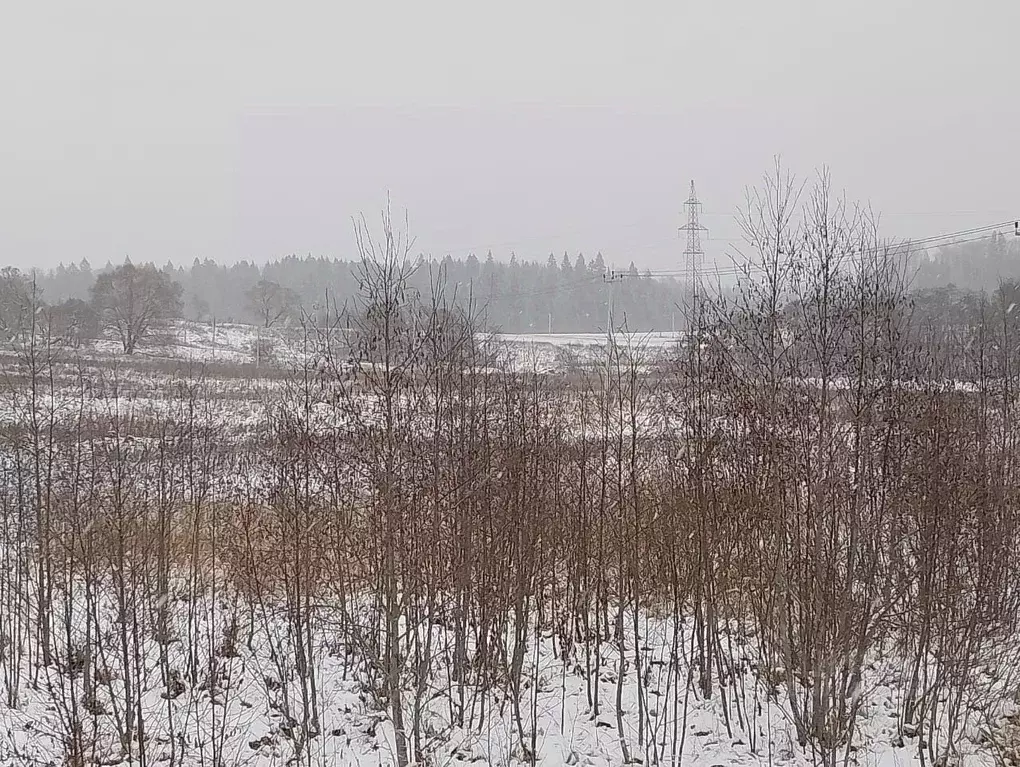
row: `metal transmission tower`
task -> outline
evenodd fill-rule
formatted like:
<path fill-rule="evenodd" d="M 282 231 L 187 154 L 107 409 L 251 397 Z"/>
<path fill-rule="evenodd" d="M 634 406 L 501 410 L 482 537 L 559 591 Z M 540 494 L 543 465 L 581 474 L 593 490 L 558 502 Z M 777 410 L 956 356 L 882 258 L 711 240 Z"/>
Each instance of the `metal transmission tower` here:
<path fill-rule="evenodd" d="M 684 204 L 687 210 L 687 221 L 686 225 L 679 227 L 679 231 L 687 233 L 687 244 L 684 253 L 686 260 L 685 271 L 690 281 L 692 297 L 692 319 L 696 313 L 698 299 L 701 292 L 701 270 L 704 254 L 701 244 L 701 232 L 708 230 L 700 224 L 699 216 L 701 205 L 697 197 L 694 179 L 690 185 L 690 196 Z"/>
<path fill-rule="evenodd" d="M 603 275 L 603 280 L 608 286 L 607 317 L 607 323 L 606 327 L 607 333 L 607 343 L 612 345 L 613 327 L 613 285 L 627 275 L 619 273 L 612 269 L 608 269 Z"/>

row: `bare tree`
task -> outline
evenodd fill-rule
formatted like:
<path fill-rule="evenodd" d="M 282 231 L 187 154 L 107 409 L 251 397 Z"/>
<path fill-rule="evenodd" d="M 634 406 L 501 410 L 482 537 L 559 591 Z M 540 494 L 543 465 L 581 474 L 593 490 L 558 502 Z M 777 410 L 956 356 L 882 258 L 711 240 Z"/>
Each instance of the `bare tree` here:
<path fill-rule="evenodd" d="M 35 301 L 35 291 L 31 280 L 17 268 L 5 267 L 0 272 L 0 340 L 7 341 L 13 340 L 25 332 L 31 325 L 31 317 Z"/>
<path fill-rule="evenodd" d="M 50 333 L 55 340 L 65 346 L 77 348 L 99 336 L 100 326 L 100 318 L 91 303 L 73 298 L 45 308 L 45 318 Z"/>
<path fill-rule="evenodd" d="M 182 287 L 151 264 L 140 266 L 127 262 L 111 272 L 101 275 L 91 290 L 93 304 L 99 313 L 104 327 L 116 333 L 126 354 L 133 354 L 155 328 L 178 314 L 181 308 Z"/>
<path fill-rule="evenodd" d="M 268 329 L 292 312 L 298 304 L 297 294 L 292 290 L 272 281 L 263 279 L 251 287 L 246 293 L 247 304 L 250 311 L 257 317 L 263 328 Z"/>

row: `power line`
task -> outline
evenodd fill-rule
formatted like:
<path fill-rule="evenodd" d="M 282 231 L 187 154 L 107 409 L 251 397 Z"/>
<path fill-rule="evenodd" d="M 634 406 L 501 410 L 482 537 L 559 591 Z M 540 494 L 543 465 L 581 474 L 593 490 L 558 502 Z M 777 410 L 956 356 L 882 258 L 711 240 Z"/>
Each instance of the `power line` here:
<path fill-rule="evenodd" d="M 948 247 L 966 244 L 987 239 L 989 235 L 1002 232 L 1003 228 L 1013 224 L 1015 230 L 1020 231 L 1015 222 L 1004 222 L 1000 223 L 967 229 L 916 239 L 908 239 L 854 252 L 851 256 L 861 256 L 879 253 L 887 249 L 892 250 L 919 246 L 936 247 Z M 743 274 L 746 269 L 759 270 L 762 268 L 752 263 L 741 265 L 718 267 L 713 270 L 717 275 Z M 689 276 L 693 273 L 689 270 L 661 270 L 644 273 L 653 277 L 682 277 Z"/>
<path fill-rule="evenodd" d="M 585 287 L 593 287 L 601 282 L 614 282 L 625 278 L 658 279 L 684 279 L 706 275 L 716 277 L 744 276 L 751 272 L 761 272 L 764 268 L 754 263 L 749 263 L 705 268 L 699 263 L 696 271 L 690 267 L 671 270 L 645 270 L 634 273 L 610 269 L 603 275 L 590 275 L 580 279 L 524 291 L 515 292 L 506 290 L 480 294 L 480 297 L 490 300 L 507 299 L 517 300 L 572 293 Z M 857 252 L 855 256 L 881 252 L 885 247 L 892 249 L 915 246 L 922 243 L 935 244 L 939 247 L 948 247 L 986 240 L 992 232 L 1013 224 L 1015 232 L 1020 233 L 1015 221 L 970 228 L 938 235 L 932 235 L 914 240 L 908 240 Z"/>
<path fill-rule="evenodd" d="M 437 248 L 436 252 L 446 255 L 461 254 L 476 255 L 491 250 L 538 242 L 582 236 L 579 231 L 564 231 L 472 246 L 444 247 Z M 1005 209 L 993 211 L 932 211 L 894 212 L 882 211 L 878 217 L 893 216 L 973 216 L 1006 213 Z M 645 226 L 650 227 L 654 224 L 648 220 L 635 220 L 624 224 L 618 225 L 617 229 L 631 229 Z M 736 219 L 736 214 L 705 211 L 699 201 L 699 217 L 709 216 Z M 743 242 L 743 237 L 701 237 L 700 242 Z M 658 240 L 630 249 L 634 250 L 668 244 L 674 240 L 670 238 Z M 1014 220 L 1010 220 L 1003 225 L 1012 225 Z M 680 230 L 686 230 L 685 226 Z"/>
<path fill-rule="evenodd" d="M 960 230 L 939 235 L 935 235 L 918 239 L 912 239 L 908 238 L 903 240 L 899 244 L 906 246 L 915 246 L 936 243 L 940 240 L 952 238 L 984 232 L 990 234 L 992 230 L 1001 229 L 1008 226 L 1014 222 L 1010 221 L 1000 222 L 1000 223 Z"/>

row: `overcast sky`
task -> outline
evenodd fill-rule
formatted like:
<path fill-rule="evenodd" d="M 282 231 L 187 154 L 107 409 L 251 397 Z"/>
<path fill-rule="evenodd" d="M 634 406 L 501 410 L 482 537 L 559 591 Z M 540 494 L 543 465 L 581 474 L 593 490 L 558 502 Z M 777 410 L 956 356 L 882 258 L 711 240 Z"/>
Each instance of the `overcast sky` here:
<path fill-rule="evenodd" d="M 609 262 L 661 268 L 680 263 L 677 228 L 690 179 L 696 179 L 710 233 L 706 249 L 719 256 L 737 234 L 731 214 L 777 154 L 801 175 L 827 163 L 837 184 L 881 211 L 889 234 L 919 237 L 1020 216 L 1020 1 L 878 0 L 834 3 L 809 0 L 654 2 L 429 0 L 425 2 L 108 1 L 40 2 L 9 0 L 0 20 L 0 262 L 28 268 L 87 258 L 98 264 L 111 260 L 267 259 L 292 253 L 352 257 L 351 216 L 363 210 L 374 221 L 389 189 L 395 209 L 407 209 L 419 248 L 434 255 L 492 251 L 497 258 L 602 251 Z"/>

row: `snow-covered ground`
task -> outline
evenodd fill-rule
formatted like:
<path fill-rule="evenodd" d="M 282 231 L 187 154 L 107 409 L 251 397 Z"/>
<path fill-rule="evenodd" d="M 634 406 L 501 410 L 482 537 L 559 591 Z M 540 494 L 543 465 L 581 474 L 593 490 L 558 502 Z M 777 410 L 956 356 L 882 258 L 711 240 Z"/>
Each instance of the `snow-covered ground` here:
<path fill-rule="evenodd" d="M 173 325 L 169 338 L 162 342 L 150 343 L 139 350 L 138 357 L 221 364 L 258 365 L 269 369 L 292 366 L 301 362 L 316 351 L 327 338 L 315 330 L 305 331 L 301 328 L 278 326 L 266 329 L 240 324 L 210 324 L 180 321 Z M 510 362 L 511 366 L 528 370 L 552 371 L 605 346 L 607 339 L 605 333 L 574 333 L 570 334 L 504 334 L 484 335 L 485 339 L 493 342 L 493 349 Z M 613 336 L 614 343 L 622 347 L 641 350 L 645 356 L 654 357 L 675 345 L 682 338 L 681 334 L 664 332 L 644 333 L 618 333 Z M 110 338 L 96 343 L 96 352 L 109 357 L 122 356 L 117 342 Z"/>
<path fill-rule="evenodd" d="M 203 363 L 273 366 L 300 363 L 303 354 L 316 345 L 315 331 L 306 333 L 300 328 L 277 326 L 267 329 L 252 325 L 225 323 L 211 324 L 177 320 L 165 333 L 165 337 L 151 340 L 141 346 L 136 354 L 142 359 L 165 359 Z M 123 357 L 121 345 L 115 339 L 106 338 L 95 343 L 95 351 L 109 357 Z"/>
<path fill-rule="evenodd" d="M 603 333 L 582 333 L 578 334 L 497 334 L 493 338 L 512 369 L 543 372 L 553 372 L 580 365 L 586 365 L 601 355 L 607 344 L 607 336 Z M 682 338 L 682 334 L 666 333 L 618 333 L 613 334 L 613 343 L 619 347 L 635 353 L 646 364 L 655 361 L 677 345 Z"/>
<path fill-rule="evenodd" d="M 100 340 L 92 347 L 62 354 L 54 370 L 52 400 L 48 370 L 35 405 L 41 417 L 52 411 L 64 422 L 85 419 L 99 420 L 115 418 L 141 420 L 184 414 L 189 398 L 197 401 L 192 416 L 202 424 L 224 427 L 236 432 L 254 429 L 266 419 L 266 408 L 288 385 L 287 376 L 316 354 L 324 340 L 312 332 L 279 326 L 268 329 L 238 324 L 208 324 L 179 321 L 161 341 L 147 343 L 134 355 L 125 355 L 116 340 Z M 488 348 L 512 370 L 554 372 L 589 363 L 603 353 L 606 337 L 600 334 L 486 335 Z M 9 395 L 0 398 L 0 424 L 14 422 L 19 412 L 25 418 L 28 396 L 26 380 L 17 380 L 19 362 L 11 350 L 0 350 L 0 362 L 5 374 L 0 380 Z M 641 349 L 647 362 L 679 340 L 671 334 L 616 334 L 615 342 L 628 348 Z"/>
<path fill-rule="evenodd" d="M 101 607 L 100 642 L 91 648 L 98 693 L 74 714 L 69 703 L 82 694 L 81 654 L 87 642 L 82 608 L 73 614 L 70 645 L 57 631 L 57 660 L 45 668 L 23 657 L 15 704 L 0 703 L 0 765 L 61 765 L 74 721 L 79 721 L 88 764 L 140 764 L 139 740 L 144 743 L 146 763 L 182 765 L 395 765 L 394 725 L 382 701 L 377 667 L 338 630 L 339 611 L 320 603 L 313 617 L 311 674 L 299 674 L 293 628 L 283 607 L 249 610 L 226 589 L 215 599 L 206 591 L 194 602 L 186 589 L 167 600 L 169 629 L 158 642 L 152 619 L 141 609 L 141 643 L 124 654 L 116 605 L 111 597 Z M 764 688 L 754 641 L 734 636 L 725 691 L 705 700 L 697 693 L 683 649 L 691 637 L 673 643 L 673 622 L 646 616 L 640 621 L 640 675 L 634 661 L 634 635 L 626 628 L 622 683 L 619 644 L 604 642 L 598 665 L 584 650 L 564 648 L 562 635 L 542 629 L 529 636 L 518 704 L 509 683 L 492 680 L 484 687 L 472 679 L 461 687 L 450 674 L 451 633 L 440 625 L 411 627 L 421 641 L 432 632 L 430 649 L 415 663 L 406 663 L 403 678 L 406 728 L 418 722 L 424 764 L 557 765 L 613 766 L 630 763 L 716 767 L 720 765 L 815 765 L 819 755 L 798 744 L 784 694 Z M 923 765 L 921 736 L 903 733 L 896 715 L 903 697 L 902 668 L 889 659 L 870 662 L 860 691 L 861 716 L 847 764 L 883 767 Z M 997 710 L 968 712 L 969 724 L 955 744 L 961 764 L 990 766 L 1004 762 L 983 732 L 1002 737 L 1004 717 L 1016 713 L 1005 706 Z M 123 742 L 130 701 L 136 705 L 135 741 Z M 31 624 L 30 605 L 19 619 Z M 506 637 L 506 652 L 512 653 L 514 638 Z M 8 653 L 4 679 L 12 678 Z M 140 687 L 128 693 L 126 678 Z"/>
<path fill-rule="evenodd" d="M 558 346 L 604 346 L 607 341 L 606 333 L 576 333 L 574 334 L 498 334 L 498 338 L 512 344 L 534 344 Z M 634 345 L 652 348 L 667 346 L 678 343 L 684 336 L 679 333 L 658 332 L 638 333 L 629 333 L 617 332 L 612 336 L 616 343 L 628 346 Z"/>

